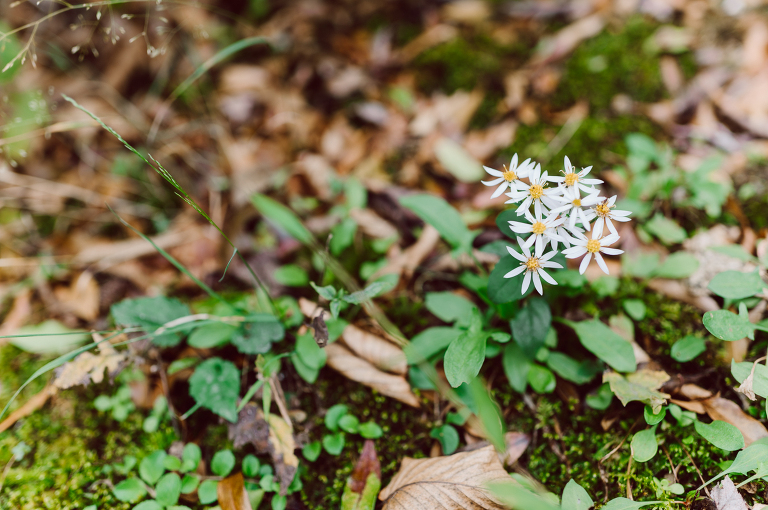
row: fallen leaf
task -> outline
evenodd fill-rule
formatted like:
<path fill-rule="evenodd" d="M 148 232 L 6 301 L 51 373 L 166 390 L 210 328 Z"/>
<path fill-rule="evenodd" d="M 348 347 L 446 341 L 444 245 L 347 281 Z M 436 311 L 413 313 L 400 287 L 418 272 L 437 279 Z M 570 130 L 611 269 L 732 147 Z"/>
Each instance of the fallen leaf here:
<path fill-rule="evenodd" d="M 366 440 L 359 459 L 354 468 L 352 474 L 347 480 L 341 500 L 341 510 L 373 510 L 375 506 L 377 497 L 381 486 L 381 467 L 372 440 Z"/>
<path fill-rule="evenodd" d="M 347 325 L 342 334 L 342 338 L 347 346 L 358 356 L 374 365 L 378 368 L 393 373 L 403 375 L 407 374 L 407 359 L 402 349 L 388 341 L 378 336 L 351 325 Z"/>
<path fill-rule="evenodd" d="M 370 209 L 352 209 L 349 214 L 352 219 L 356 222 L 361 229 L 363 233 L 371 237 L 379 239 L 388 239 L 399 235 L 397 229 L 390 223 L 382 218 Z"/>
<path fill-rule="evenodd" d="M 253 510 L 244 485 L 244 479 L 242 473 L 238 473 L 225 478 L 218 483 L 217 487 L 218 503 L 222 510 Z"/>
<path fill-rule="evenodd" d="M 367 361 L 356 356 L 346 348 L 336 343 L 332 343 L 325 348 L 327 355 L 327 364 L 349 379 L 370 387 L 385 395 L 389 396 L 414 407 L 419 407 L 419 401 L 412 392 L 409 383 L 403 376 L 390 374 L 382 371 Z"/>
<path fill-rule="evenodd" d="M 716 505 L 717 510 L 749 510 L 749 508 L 744 500 L 729 477 L 727 475 L 721 483 L 716 486 L 711 492 L 711 496 Z"/>
<path fill-rule="evenodd" d="M 99 333 L 92 333 L 93 341 L 98 342 L 99 354 L 94 354 L 88 351 L 82 353 L 73 360 L 68 362 L 55 370 L 56 378 L 53 385 L 61 389 L 66 389 L 76 385 L 88 385 L 91 381 L 98 384 L 103 381 L 105 372 L 113 378 L 122 368 L 128 357 L 126 351 L 118 352 L 109 341 L 105 341 Z"/>
<path fill-rule="evenodd" d="M 609 372 L 603 375 L 603 382 L 608 382 L 613 392 L 625 406 L 632 401 L 639 401 L 650 405 L 653 409 L 657 414 L 670 395 L 657 391 L 669 378 L 669 375 L 662 371 L 655 371 L 644 369 L 624 376 L 615 372 Z"/>
<path fill-rule="evenodd" d="M 6 315 L 4 320 L 0 328 L 0 336 L 6 336 L 23 325 L 24 322 L 31 313 L 31 304 L 30 302 L 31 290 L 27 289 L 17 295 L 10 310 Z M 8 341 L 8 338 L 0 338 L 0 346 Z"/>
<path fill-rule="evenodd" d="M 352 491 L 361 494 L 366 485 L 366 481 L 370 474 L 375 474 L 380 480 L 381 476 L 381 466 L 372 440 L 368 439 L 365 442 L 359 458 L 353 470 L 350 480 L 350 487 Z"/>
<path fill-rule="evenodd" d="M 58 389 L 54 386 L 50 385 L 35 395 L 18 409 L 12 413 L 2 422 L 0 422 L 0 433 L 1 433 L 13 426 L 17 421 L 28 416 L 40 408 L 46 403 L 50 396 L 55 395 Z"/>
<path fill-rule="evenodd" d="M 523 454 L 526 450 L 531 440 L 529 435 L 521 432 L 508 432 L 504 435 L 506 448 L 502 460 L 505 465 L 512 466 Z"/>
<path fill-rule="evenodd" d="M 379 499 L 385 502 L 382 510 L 422 510 L 426 508 L 437 510 L 456 510 L 468 508 L 501 510 L 506 508 L 487 489 L 488 485 L 495 482 L 505 482 L 512 479 L 504 469 L 493 446 L 488 446 L 477 450 L 441 457 L 425 459 L 404 458 L 400 468 L 388 486 L 381 491 Z"/>
<path fill-rule="evenodd" d="M 372 275 L 369 280 L 374 280 L 384 275 L 393 274 L 402 275 L 406 278 L 410 278 L 416 269 L 429 254 L 433 252 L 440 239 L 440 234 L 432 225 L 425 225 L 419 238 L 415 243 L 393 257 L 388 261 L 387 265 Z"/>
<path fill-rule="evenodd" d="M 99 286 L 92 273 L 85 271 L 75 278 L 69 287 L 57 287 L 54 291 L 55 296 L 65 309 L 69 310 L 78 317 L 88 321 L 94 321 L 98 315 L 100 302 L 100 291 Z"/>

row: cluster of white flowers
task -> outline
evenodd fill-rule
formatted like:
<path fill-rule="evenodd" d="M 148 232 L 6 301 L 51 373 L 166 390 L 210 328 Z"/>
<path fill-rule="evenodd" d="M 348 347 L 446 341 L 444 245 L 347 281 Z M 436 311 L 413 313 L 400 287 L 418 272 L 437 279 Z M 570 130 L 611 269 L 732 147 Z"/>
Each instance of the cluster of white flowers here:
<path fill-rule="evenodd" d="M 586 178 L 593 167 L 582 168 L 578 172 L 566 156 L 564 162 L 563 176 L 549 176 L 547 171 L 541 172 L 541 165 L 527 159 L 519 164 L 515 153 L 509 167 L 501 171 L 484 166 L 486 172 L 496 178 L 490 181 L 481 181 L 487 186 L 498 186 L 490 198 L 495 198 L 506 192 L 510 199 L 506 203 L 520 204 L 515 211 L 525 221 L 509 221 L 510 229 L 517 234 L 529 234 L 526 240 L 516 237 L 523 254 L 509 247 L 508 252 L 520 262 L 520 266 L 504 275 L 507 279 L 525 272 L 522 287 L 523 294 L 532 282 L 539 294 L 543 294 L 541 279 L 553 285 L 558 284 L 543 268 L 562 268 L 560 264 L 550 261 L 558 252 L 560 242 L 566 247 L 562 251 L 567 258 L 583 257 L 579 269 L 582 275 L 593 258 L 607 275 L 609 270 L 601 254 L 614 255 L 622 254 L 622 250 L 609 247 L 620 239 L 613 221 L 624 222 L 629 221 L 630 211 L 615 210 L 616 195 L 609 198 L 599 196 L 600 190 L 594 187 L 603 180 Z M 585 231 L 591 230 L 591 239 L 586 238 Z M 547 243 L 551 245 L 551 251 L 544 253 Z"/>

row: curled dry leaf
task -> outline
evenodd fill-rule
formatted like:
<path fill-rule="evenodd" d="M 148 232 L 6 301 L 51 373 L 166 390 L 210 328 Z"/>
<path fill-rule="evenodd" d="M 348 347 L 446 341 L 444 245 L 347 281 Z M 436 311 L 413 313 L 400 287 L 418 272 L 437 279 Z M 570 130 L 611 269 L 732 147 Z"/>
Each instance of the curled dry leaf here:
<path fill-rule="evenodd" d="M 127 359 L 127 352 L 118 352 L 109 341 L 104 341 L 103 337 L 97 333 L 92 334 L 94 342 L 99 342 L 99 353 L 83 352 L 73 360 L 64 364 L 56 370 L 55 386 L 62 389 L 66 389 L 76 385 L 88 385 L 91 381 L 98 384 L 103 381 L 105 371 L 112 378 L 121 370 Z"/>
<path fill-rule="evenodd" d="M 244 484 L 244 479 L 242 473 L 238 473 L 225 478 L 218 483 L 217 487 L 218 503 L 222 510 L 253 510 L 248 497 Z"/>
<path fill-rule="evenodd" d="M 492 495 L 486 487 L 491 483 L 511 481 L 510 476 L 504 469 L 493 446 L 488 446 L 474 451 L 455 454 L 450 456 L 425 459 L 404 458 L 400 468 L 388 486 L 381 491 L 379 499 L 384 501 L 384 510 L 422 510 L 428 508 L 434 510 L 457 510 L 469 508 L 478 509 L 500 510 L 508 508 Z"/>
<path fill-rule="evenodd" d="M 401 348 L 382 338 L 356 327 L 352 325 L 348 325 L 342 333 L 342 337 L 346 345 L 358 356 L 371 363 L 381 369 L 393 373 L 404 375 L 407 373 L 407 360 L 405 355 Z"/>
<path fill-rule="evenodd" d="M 327 364 L 348 378 L 372 388 L 387 396 L 389 396 L 414 407 L 419 407 L 419 401 L 411 391 L 410 384 L 403 376 L 390 374 L 382 371 L 367 361 L 356 356 L 346 348 L 334 342 L 325 348 L 327 355 Z"/>

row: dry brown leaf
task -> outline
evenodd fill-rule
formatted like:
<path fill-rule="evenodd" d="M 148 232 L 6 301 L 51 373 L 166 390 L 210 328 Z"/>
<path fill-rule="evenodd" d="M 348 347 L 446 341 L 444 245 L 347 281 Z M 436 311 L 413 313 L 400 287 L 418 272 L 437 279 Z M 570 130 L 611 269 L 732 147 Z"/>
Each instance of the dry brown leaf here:
<path fill-rule="evenodd" d="M 19 420 L 28 416 L 43 406 L 52 395 L 56 394 L 59 389 L 52 385 L 48 385 L 41 391 L 34 396 L 0 423 L 0 433 L 4 432 L 12 426 Z"/>
<path fill-rule="evenodd" d="M 385 239 L 395 237 L 399 235 L 397 229 L 390 223 L 382 218 L 370 209 L 352 209 L 349 214 L 365 234 L 374 238 Z"/>
<path fill-rule="evenodd" d="M 385 371 L 397 374 L 403 375 L 407 374 L 407 360 L 405 355 L 401 348 L 378 336 L 360 329 L 353 325 L 349 325 L 343 330 L 342 337 L 345 344 L 358 356 L 374 365 L 378 368 Z"/>
<path fill-rule="evenodd" d="M 605 25 L 606 21 L 601 14 L 595 14 L 582 18 L 557 32 L 552 38 L 546 40 L 540 41 L 540 50 L 533 60 L 536 64 L 548 63 L 559 59 L 571 52 L 579 43 L 600 33 Z"/>
<path fill-rule="evenodd" d="M 415 270 L 422 262 L 435 248 L 440 239 L 440 235 L 438 231 L 430 225 L 425 225 L 419 238 L 415 243 L 390 259 L 385 267 L 384 267 L 371 276 L 370 280 L 374 280 L 384 275 L 391 274 L 395 274 L 402 275 L 409 279 Z"/>
<path fill-rule="evenodd" d="M 11 308 L 0 327 L 0 336 L 6 336 L 10 334 L 21 327 L 26 319 L 31 313 L 31 304 L 30 302 L 31 290 L 27 289 L 17 295 Z M 0 338 L 0 345 L 5 344 L 9 338 Z"/>
<path fill-rule="evenodd" d="M 380 370 L 370 363 L 356 356 L 350 351 L 338 343 L 332 343 L 325 348 L 327 355 L 327 364 L 349 379 L 370 387 L 385 395 L 389 396 L 414 407 L 419 407 L 419 401 L 413 393 L 407 380 L 402 376 L 389 374 Z"/>
<path fill-rule="evenodd" d="M 502 459 L 504 464 L 511 467 L 523 454 L 526 450 L 531 440 L 529 435 L 521 432 L 507 432 L 505 435 L 505 444 L 506 448 Z"/>
<path fill-rule="evenodd" d="M 85 271 L 75 278 L 69 287 L 57 287 L 54 291 L 56 297 L 63 307 L 77 316 L 85 320 L 90 321 L 95 320 L 98 315 L 100 302 L 100 290 L 99 286 L 91 272 Z"/>
<path fill-rule="evenodd" d="M 424 459 L 403 458 L 400 469 L 388 486 L 381 491 L 379 499 L 384 501 L 384 510 L 456 510 L 469 508 L 501 510 L 508 508 L 494 498 L 486 488 L 487 484 L 511 480 L 510 476 L 504 469 L 493 446 L 488 446 L 474 451 L 455 454 L 450 456 Z"/>
<path fill-rule="evenodd" d="M 94 354 L 87 351 L 80 354 L 73 360 L 56 369 L 56 378 L 53 383 L 57 388 L 66 389 L 76 385 L 88 385 L 91 381 L 98 384 L 103 381 L 105 371 L 111 378 L 118 373 L 127 359 L 127 352 L 118 352 L 109 341 L 103 341 L 103 337 L 97 333 L 92 334 L 94 342 L 99 342 L 99 354 Z"/>
<path fill-rule="evenodd" d="M 375 473 L 380 480 L 381 478 L 381 466 L 375 448 L 374 442 L 368 438 L 365 442 L 359 458 L 350 477 L 350 487 L 352 491 L 361 495 L 365 487 L 366 481 L 371 473 Z"/>
<path fill-rule="evenodd" d="M 713 488 L 711 495 L 712 499 L 715 503 L 718 510 L 750 510 L 743 498 L 739 493 L 734 484 L 727 475 L 720 484 Z"/>
<path fill-rule="evenodd" d="M 440 24 L 431 27 L 413 40 L 400 50 L 399 55 L 399 60 L 406 63 L 416 57 L 425 50 L 448 41 L 458 36 L 459 32 L 456 28 L 449 25 Z"/>
<path fill-rule="evenodd" d="M 237 473 L 221 480 L 217 486 L 218 503 L 222 510 L 253 510 L 244 485 L 244 479 L 242 473 Z"/>

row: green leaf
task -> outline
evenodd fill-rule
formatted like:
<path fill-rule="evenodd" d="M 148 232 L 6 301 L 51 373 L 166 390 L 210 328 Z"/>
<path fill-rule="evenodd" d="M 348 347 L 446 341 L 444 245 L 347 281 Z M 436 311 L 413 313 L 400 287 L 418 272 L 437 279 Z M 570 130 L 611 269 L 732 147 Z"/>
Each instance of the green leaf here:
<path fill-rule="evenodd" d="M 746 298 L 761 293 L 765 286 L 757 271 L 748 273 L 737 271 L 725 271 L 715 275 L 708 285 L 708 289 L 717 295 L 729 299 L 734 300 Z"/>
<path fill-rule="evenodd" d="M 710 333 L 721 340 L 730 341 L 735 341 L 747 337 L 754 332 L 754 325 L 741 316 L 726 310 L 707 311 L 703 317 L 703 324 Z"/>
<path fill-rule="evenodd" d="M 156 498 L 157 502 L 164 506 L 175 505 L 180 497 L 182 484 L 180 477 L 175 473 L 167 473 L 159 480 L 155 488 L 156 492 Z"/>
<path fill-rule="evenodd" d="M 321 452 L 322 446 L 320 441 L 313 441 L 304 446 L 302 450 L 302 454 L 308 461 L 313 462 L 318 458 Z"/>
<path fill-rule="evenodd" d="M 333 256 L 338 256 L 354 242 L 354 238 L 357 230 L 357 224 L 354 219 L 347 217 L 331 229 L 331 238 L 329 247 Z"/>
<path fill-rule="evenodd" d="M 552 500 L 534 492 L 521 484 L 515 482 L 514 484 L 510 478 L 509 482 L 505 481 L 499 482 L 490 482 L 489 488 L 493 495 L 508 507 L 517 510 L 559 510 L 560 506 L 551 501 Z"/>
<path fill-rule="evenodd" d="M 604 383 L 594 392 L 588 394 L 585 400 L 586 404 L 593 409 L 604 410 L 610 406 L 614 395 L 608 383 Z"/>
<path fill-rule="evenodd" d="M 341 297 L 341 299 L 350 304 L 360 304 L 374 297 L 383 292 L 391 286 L 388 282 L 378 281 L 369 285 L 364 289 Z"/>
<path fill-rule="evenodd" d="M 516 208 L 512 208 L 504 211 L 499 214 L 496 219 L 496 224 L 502 233 L 513 240 L 516 240 L 519 234 L 517 234 L 510 229 L 509 221 L 519 221 L 520 219 L 516 212 Z M 509 253 L 506 250 L 500 254 L 500 258 Z"/>
<path fill-rule="evenodd" d="M 588 510 L 593 506 L 593 502 L 586 490 L 572 479 L 567 484 L 563 492 L 561 500 L 561 510 Z"/>
<path fill-rule="evenodd" d="M 252 197 L 252 202 L 258 211 L 266 218 L 281 228 L 295 239 L 308 246 L 316 241 L 311 233 L 303 224 L 299 218 L 292 210 L 280 203 L 262 194 L 254 194 Z"/>
<path fill-rule="evenodd" d="M 305 365 L 315 370 L 318 370 L 326 365 L 327 355 L 324 349 L 320 348 L 311 334 L 298 335 L 296 339 L 296 352 L 298 356 Z"/>
<path fill-rule="evenodd" d="M 291 353 L 290 359 L 297 373 L 302 379 L 311 384 L 315 383 L 319 375 L 320 369 L 311 367 L 305 363 L 298 355 L 295 351 L 294 353 Z"/>
<path fill-rule="evenodd" d="M 549 305 L 543 298 L 535 297 L 530 299 L 528 303 L 517 315 L 510 323 L 514 341 L 518 344 L 529 359 L 533 359 L 538 351 L 544 344 L 551 325 L 552 317 Z"/>
<path fill-rule="evenodd" d="M 282 285 L 293 287 L 302 287 L 308 285 L 309 281 L 309 277 L 306 271 L 302 267 L 292 264 L 287 264 L 278 268 L 272 273 L 275 280 Z"/>
<path fill-rule="evenodd" d="M 217 347 L 226 344 L 238 329 L 237 327 L 232 325 L 221 322 L 215 322 L 203 325 L 195 329 L 189 336 L 187 341 L 190 346 L 201 349 Z"/>
<path fill-rule="evenodd" d="M 527 386 L 528 373 L 533 364 L 524 354 L 519 346 L 515 343 L 509 343 L 504 348 L 504 352 L 502 360 L 503 368 L 511 387 L 519 393 L 524 393 Z"/>
<path fill-rule="evenodd" d="M 464 149 L 461 145 L 449 138 L 441 137 L 436 142 L 434 146 L 435 154 L 438 160 L 444 168 L 461 182 L 470 183 L 475 183 L 480 180 L 486 175 L 481 164 Z"/>
<path fill-rule="evenodd" d="M 477 308 L 474 303 L 463 297 L 455 293 L 454 292 L 430 292 L 426 294 L 425 305 L 430 312 L 437 317 L 445 322 L 457 322 L 461 325 L 466 325 L 469 323 L 473 310 Z"/>
<path fill-rule="evenodd" d="M 729 256 L 745 262 L 755 262 L 758 260 L 746 251 L 741 245 L 735 244 L 731 244 L 729 245 L 717 246 L 708 248 L 709 250 Z"/>
<path fill-rule="evenodd" d="M 225 477 L 229 475 L 235 465 L 235 457 L 232 451 L 228 450 L 221 450 L 216 452 L 211 461 L 211 468 L 214 474 L 218 476 Z"/>
<path fill-rule="evenodd" d="M 485 358 L 486 341 L 488 336 L 487 332 L 481 330 L 472 332 L 471 328 L 449 344 L 444 360 L 444 369 L 446 377 L 451 386 L 455 388 L 465 382 L 468 382 L 477 376 Z"/>
<path fill-rule="evenodd" d="M 359 420 L 354 415 L 346 414 L 340 418 L 338 424 L 340 428 L 346 432 L 354 434 L 358 432 Z"/>
<path fill-rule="evenodd" d="M 383 436 L 383 431 L 381 427 L 373 421 L 371 421 L 360 424 L 358 429 L 360 434 L 363 438 L 370 439 L 375 439 L 379 438 Z"/>
<path fill-rule="evenodd" d="M 504 451 L 506 447 L 504 437 L 506 426 L 501 414 L 499 405 L 494 400 L 481 377 L 477 377 L 470 380 L 469 387 L 471 400 L 476 408 L 476 413 L 483 431 L 484 435 L 495 448 L 499 451 Z"/>
<path fill-rule="evenodd" d="M 206 505 L 214 503 L 218 500 L 217 487 L 218 489 L 218 481 L 214 480 L 205 480 L 198 486 L 198 497 L 201 504 Z"/>
<path fill-rule="evenodd" d="M 691 253 L 681 251 L 669 255 L 659 267 L 653 272 L 653 276 L 662 278 L 675 279 L 685 278 L 693 274 L 699 268 L 699 260 Z"/>
<path fill-rule="evenodd" d="M 418 217 L 438 230 L 441 236 L 455 249 L 466 252 L 470 251 L 473 240 L 476 234 L 469 231 L 463 221 L 457 210 L 440 197 L 428 194 L 416 194 L 401 197 L 399 201 L 401 205 L 415 213 Z"/>
<path fill-rule="evenodd" d="M 335 288 L 331 285 L 326 286 L 322 287 L 317 286 L 314 282 L 310 282 L 310 284 L 317 293 L 321 297 L 329 301 L 333 300 L 336 296 L 337 292 Z"/>
<path fill-rule="evenodd" d="M 592 380 L 596 375 L 602 371 L 600 364 L 590 361 L 579 362 L 567 355 L 559 352 L 550 352 L 546 362 L 549 368 L 563 378 L 580 385 L 585 384 Z"/>
<path fill-rule="evenodd" d="M 622 305 L 624 309 L 629 316 L 636 321 L 640 321 L 645 318 L 647 309 L 645 304 L 642 300 L 636 299 L 623 300 Z"/>
<path fill-rule="evenodd" d="M 658 212 L 653 218 L 644 225 L 645 229 L 664 243 L 668 245 L 682 243 L 687 237 L 686 231 L 678 224 L 673 220 L 666 217 Z"/>
<path fill-rule="evenodd" d="M 599 298 L 613 296 L 619 290 L 620 282 L 617 277 L 608 275 L 603 275 L 591 282 L 591 286 Z"/>
<path fill-rule="evenodd" d="M 345 436 L 343 432 L 337 432 L 339 433 L 325 435 L 322 439 L 322 443 L 324 448 L 330 455 L 337 456 L 340 454 L 344 447 L 345 443 Z"/>
<path fill-rule="evenodd" d="M 448 347 L 448 345 L 462 335 L 462 331 L 456 328 L 440 326 L 427 329 L 412 338 L 411 342 L 404 348 L 404 352 L 408 360 L 409 364 L 413 365 L 422 363 L 435 354 Z"/>
<path fill-rule="evenodd" d="M 716 447 L 728 451 L 736 451 L 744 448 L 745 444 L 743 435 L 738 428 L 731 424 L 723 421 L 716 420 L 709 424 L 706 424 L 699 421 L 694 422 L 695 429 L 699 434 Z"/>
<path fill-rule="evenodd" d="M 135 502 L 144 497 L 147 493 L 145 485 L 137 478 L 133 477 L 122 481 L 116 485 L 113 490 L 113 494 L 117 500 L 125 502 Z"/>
<path fill-rule="evenodd" d="M 366 207 L 367 203 L 367 191 L 364 185 L 356 177 L 352 176 L 346 179 L 344 183 L 344 193 L 346 200 L 347 207 L 351 209 L 361 209 Z"/>
<path fill-rule="evenodd" d="M 492 271 L 489 278 L 488 289 L 488 296 L 492 302 L 499 304 L 517 301 L 530 294 L 533 290 L 533 285 L 530 285 L 525 294 L 521 294 L 524 272 L 512 278 L 505 278 L 503 276 L 519 266 L 520 262 L 510 255 L 501 258 Z"/>
<path fill-rule="evenodd" d="M 111 306 L 111 313 L 116 323 L 123 326 L 139 326 L 147 333 L 151 333 L 168 322 L 191 314 L 190 307 L 176 299 L 163 297 L 143 297 L 145 298 L 127 299 Z M 152 342 L 161 347 L 168 347 L 177 345 L 181 340 L 179 333 L 164 333 L 153 338 Z"/>
<path fill-rule="evenodd" d="M 761 463 L 764 463 L 766 458 L 768 458 L 768 444 L 756 442 L 738 453 L 733 463 L 726 469 L 716 476 L 705 483 L 706 486 L 716 480 L 732 473 L 746 474 L 759 468 Z"/>
<path fill-rule="evenodd" d="M 430 433 L 430 437 L 431 437 L 439 441 L 442 447 L 443 455 L 450 455 L 455 452 L 458 447 L 460 441 L 458 432 L 453 426 L 446 424 L 442 425 L 442 426 L 434 428 Z"/>
<path fill-rule="evenodd" d="M 185 369 L 190 368 L 196 365 L 201 361 L 200 358 L 194 357 L 186 357 L 188 358 L 183 358 L 173 361 L 169 366 L 167 371 L 167 375 L 172 375 L 180 371 Z"/>
<path fill-rule="evenodd" d="M 252 478 L 257 477 L 259 470 L 261 466 L 259 459 L 255 456 L 251 454 L 247 454 L 244 458 L 242 462 L 242 471 L 244 476 Z"/>
<path fill-rule="evenodd" d="M 649 161 L 655 161 L 659 156 L 655 141 L 647 135 L 640 133 L 630 133 L 625 136 L 625 143 L 630 154 L 643 158 Z"/>
<path fill-rule="evenodd" d="M 765 364 L 759 363 L 755 367 L 753 378 L 753 391 L 758 395 L 764 398 L 768 398 L 768 368 Z M 750 362 L 743 362 L 737 363 L 732 360 L 731 365 L 732 374 L 739 383 L 743 383 L 746 378 L 752 373 L 754 363 Z"/>
<path fill-rule="evenodd" d="M 663 420 L 666 415 L 667 410 L 664 406 L 657 412 L 655 414 L 653 409 L 650 405 L 646 405 L 644 409 L 644 416 L 645 420 L 648 425 L 655 425 L 659 423 Z"/>
<path fill-rule="evenodd" d="M 692 360 L 705 351 L 706 351 L 706 343 L 703 338 L 691 335 L 687 335 L 673 344 L 671 351 L 671 357 L 678 362 L 687 362 Z"/>
<path fill-rule="evenodd" d="M 631 442 L 631 449 L 634 460 L 638 462 L 646 462 L 652 459 L 658 451 L 658 444 L 655 432 L 657 427 L 653 426 L 650 428 L 642 431 L 635 434 Z"/>
<path fill-rule="evenodd" d="M 582 345 L 600 359 L 619 372 L 634 372 L 637 366 L 632 345 L 596 318 L 590 321 L 567 322 L 575 331 Z"/>
<path fill-rule="evenodd" d="M 599 510 L 637 510 L 645 506 L 662 503 L 661 501 L 656 501 L 638 502 L 630 500 L 626 498 L 614 498 Z"/>
<path fill-rule="evenodd" d="M 335 432 L 338 428 L 339 420 L 348 413 L 348 406 L 341 404 L 336 404 L 327 410 L 324 420 L 325 426 L 330 430 Z"/>
<path fill-rule="evenodd" d="M 139 474 L 142 479 L 150 485 L 154 485 L 158 481 L 165 471 L 164 460 L 167 454 L 162 450 L 158 450 L 143 458 L 139 465 Z"/>
<path fill-rule="evenodd" d="M 202 453 L 200 447 L 194 443 L 187 443 L 184 447 L 182 453 L 182 461 L 181 472 L 188 472 L 196 469 L 202 457 Z"/>
<path fill-rule="evenodd" d="M 12 333 L 16 336 L 7 339 L 9 343 L 22 350 L 37 354 L 52 355 L 65 353 L 90 340 L 90 334 L 75 332 L 56 320 L 48 320 L 39 324 L 26 326 L 17 329 Z"/>
<path fill-rule="evenodd" d="M 186 474 L 182 480 L 181 485 L 181 494 L 189 494 L 197 490 L 200 480 L 197 475 Z"/>
<path fill-rule="evenodd" d="M 197 403 L 233 423 L 237 422 L 237 413 L 236 408 L 240 390 L 240 372 L 232 362 L 216 357 L 207 360 L 200 364 L 189 379 L 189 392 Z"/>
<path fill-rule="evenodd" d="M 157 501 L 153 500 L 149 500 L 140 503 L 131 510 L 163 510 L 163 506 L 160 505 Z"/>
<path fill-rule="evenodd" d="M 639 401 L 651 406 L 654 413 L 658 412 L 666 401 L 670 396 L 664 393 L 657 391 L 670 377 L 664 372 L 644 369 L 627 375 L 626 377 L 614 372 L 605 373 L 603 377 L 603 382 L 608 382 L 613 392 L 620 400 L 625 407 L 630 401 Z"/>
<path fill-rule="evenodd" d="M 167 455 L 164 460 L 163 464 L 164 468 L 168 471 L 176 471 L 180 470 L 181 466 L 181 461 L 178 457 L 171 455 Z"/>
<path fill-rule="evenodd" d="M 266 354 L 271 348 L 273 343 L 282 340 L 285 334 L 284 328 L 278 319 L 272 315 L 265 313 L 255 313 L 248 316 L 249 322 L 244 323 L 233 335 L 231 341 L 240 352 L 246 354 Z"/>
<path fill-rule="evenodd" d="M 553 373 L 548 369 L 536 364 L 532 364 L 529 369 L 527 376 L 527 382 L 531 385 L 532 389 L 538 393 L 551 393 L 556 388 L 556 379 Z"/>
<path fill-rule="evenodd" d="M 625 252 L 622 256 L 622 273 L 625 275 L 643 279 L 651 277 L 651 276 L 659 265 L 659 254 L 655 252 L 647 252 L 649 253 L 639 252 L 633 253 Z"/>

